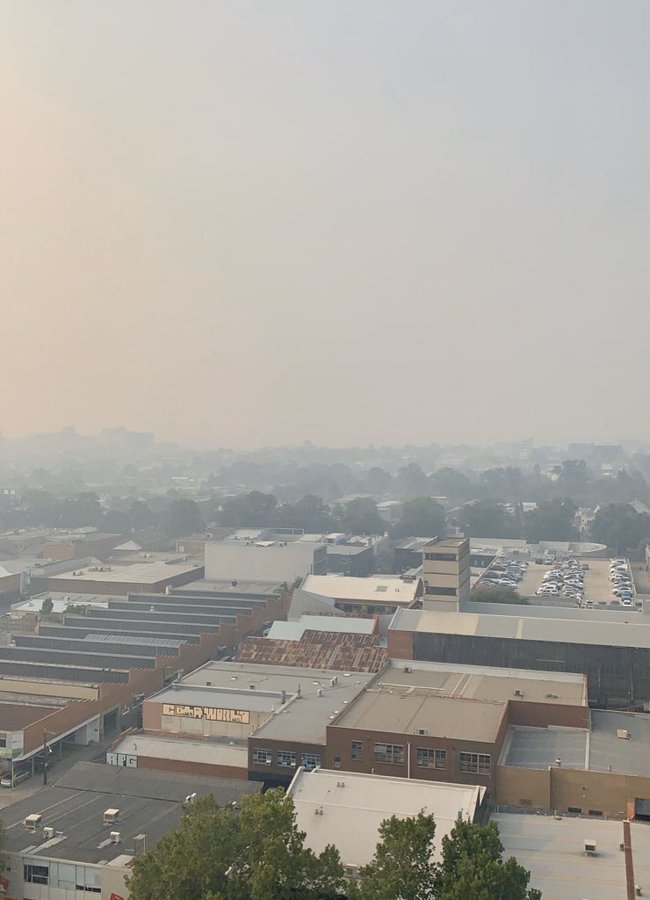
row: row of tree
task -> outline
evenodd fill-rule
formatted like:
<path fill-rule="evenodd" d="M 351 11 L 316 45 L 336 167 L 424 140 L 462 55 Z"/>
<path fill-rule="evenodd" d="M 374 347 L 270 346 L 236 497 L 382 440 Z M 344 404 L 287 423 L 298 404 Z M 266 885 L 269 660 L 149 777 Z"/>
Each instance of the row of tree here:
<path fill-rule="evenodd" d="M 305 846 L 305 834 L 298 830 L 293 802 L 279 789 L 243 798 L 240 812 L 232 806 L 219 807 L 211 796 L 187 809 L 179 828 L 165 836 L 152 851 L 135 858 L 129 887 L 132 900 L 345 900 L 539 900 L 541 893 L 528 887 L 530 874 L 512 858 L 503 862 L 503 848 L 495 824 L 479 825 L 457 822 L 451 833 L 442 838 L 440 863 L 433 860 L 435 825 L 433 815 L 386 819 L 380 829 L 380 838 L 372 861 L 360 869 L 358 881 L 347 877 L 336 847 L 328 846 L 318 855 Z"/>

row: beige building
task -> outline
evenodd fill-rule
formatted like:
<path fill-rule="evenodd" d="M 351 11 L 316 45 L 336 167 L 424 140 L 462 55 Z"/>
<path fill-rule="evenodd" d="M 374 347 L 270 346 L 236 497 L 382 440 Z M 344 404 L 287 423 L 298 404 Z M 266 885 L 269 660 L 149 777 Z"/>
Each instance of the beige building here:
<path fill-rule="evenodd" d="M 424 584 L 423 608 L 440 608 L 441 604 L 455 610 L 470 598 L 470 543 L 468 538 L 445 537 L 447 538 L 436 538 L 424 545 L 422 576 Z"/>

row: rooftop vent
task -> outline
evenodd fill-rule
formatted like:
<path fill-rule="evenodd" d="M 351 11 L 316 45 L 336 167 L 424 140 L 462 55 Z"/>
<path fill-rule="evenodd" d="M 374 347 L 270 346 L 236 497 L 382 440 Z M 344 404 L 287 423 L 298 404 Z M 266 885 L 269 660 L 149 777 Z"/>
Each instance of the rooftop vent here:
<path fill-rule="evenodd" d="M 417 732 L 419 736 L 424 736 L 428 734 L 428 730 L 425 728 L 419 728 Z"/>
<path fill-rule="evenodd" d="M 591 856 L 593 857 L 597 855 L 597 846 L 595 841 L 590 839 L 584 839 L 584 851 L 587 856 Z"/>
<path fill-rule="evenodd" d="M 524 692 L 520 689 L 515 689 L 514 694 L 514 696 L 518 697 L 522 697 L 524 696 Z"/>
<path fill-rule="evenodd" d="M 120 832 L 116 831 L 111 831 L 110 834 L 110 840 L 111 844 L 117 844 L 121 841 L 121 836 Z"/>
<path fill-rule="evenodd" d="M 109 825 L 114 823 L 119 820 L 119 812 L 120 812 L 118 808 L 109 808 L 104 811 L 103 816 L 103 825 Z"/>
<path fill-rule="evenodd" d="M 255 684 L 253 683 L 249 683 L 249 689 L 251 690 L 255 690 Z"/>
<path fill-rule="evenodd" d="M 49 840 L 55 837 L 55 829 L 50 826 L 45 826 L 43 829 L 43 840 Z"/>

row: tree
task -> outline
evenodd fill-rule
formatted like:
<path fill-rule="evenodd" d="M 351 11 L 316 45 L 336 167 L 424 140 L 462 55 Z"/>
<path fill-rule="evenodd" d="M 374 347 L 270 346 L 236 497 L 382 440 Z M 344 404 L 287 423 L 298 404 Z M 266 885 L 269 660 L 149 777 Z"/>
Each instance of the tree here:
<path fill-rule="evenodd" d="M 393 816 L 382 823 L 379 830 L 381 839 L 370 863 L 360 869 L 358 887 L 351 884 L 348 896 L 354 900 L 387 900 L 391 898 L 402 898 L 410 900 L 433 900 L 437 896 L 435 890 L 439 867 L 433 862 L 433 839 L 435 832 L 434 816 L 421 814 L 403 819 Z"/>
<path fill-rule="evenodd" d="M 201 518 L 198 506 L 196 502 L 186 498 L 180 498 L 173 501 L 167 513 L 167 519 L 165 525 L 165 530 L 168 535 L 176 538 L 189 536 L 203 530 L 204 524 Z"/>
<path fill-rule="evenodd" d="M 502 860 L 503 848 L 496 824 L 492 822 L 487 825 L 472 824 L 458 820 L 450 833 L 442 838 L 442 858 L 437 887 L 440 900 L 496 900 L 540 900 L 541 895 L 539 891 L 527 888 L 531 875 L 511 857 L 504 864 Z"/>
<path fill-rule="evenodd" d="M 410 463 L 407 466 L 400 468 L 394 482 L 394 490 L 401 496 L 410 499 L 420 496 L 426 495 L 431 492 L 429 478 L 417 463 Z"/>
<path fill-rule="evenodd" d="M 379 514 L 375 501 L 371 498 L 356 498 L 345 505 L 336 507 L 334 513 L 339 522 L 340 528 L 349 534 L 367 535 L 372 534 L 382 534 L 386 529 L 386 524 Z"/>
<path fill-rule="evenodd" d="M 132 900 L 267 900 L 333 900 L 345 891 L 346 879 L 337 850 L 329 846 L 318 856 L 304 846 L 305 834 L 297 830 L 293 803 L 280 789 L 242 798 L 241 814 L 231 806 L 220 808 L 212 797 L 204 798 L 186 810 L 180 827 L 163 838 L 154 850 L 135 858 L 128 886 Z"/>
<path fill-rule="evenodd" d="M 277 501 L 274 495 L 255 490 L 226 500 L 219 518 L 220 524 L 232 527 L 242 527 L 246 526 L 259 527 L 270 527 L 274 522 L 276 513 Z"/>
<path fill-rule="evenodd" d="M 465 502 L 477 496 L 477 491 L 475 486 L 465 474 L 449 467 L 443 467 L 432 474 L 430 478 L 430 484 L 428 492 L 434 495 L 448 498 L 451 503 L 456 504 Z"/>
<path fill-rule="evenodd" d="M 41 606 L 41 610 L 40 610 L 42 614 L 47 615 L 51 614 L 53 610 L 53 602 L 52 598 L 48 596 L 43 599 Z"/>
<path fill-rule="evenodd" d="M 574 523 L 576 507 L 571 499 L 555 499 L 540 502 L 535 510 L 525 513 L 525 529 L 526 539 L 531 543 L 538 543 L 542 541 L 571 541 L 576 539 L 578 535 Z"/>
<path fill-rule="evenodd" d="M 392 476 L 381 467 L 372 466 L 365 474 L 362 480 L 361 490 L 376 496 L 381 496 L 388 492 L 392 486 L 393 480 Z"/>
<path fill-rule="evenodd" d="M 629 504 L 619 503 L 612 503 L 604 507 L 599 508 L 591 524 L 590 533 L 593 540 L 612 548 L 617 555 L 638 547 L 641 542 L 650 538 L 650 518 L 647 514 L 639 513 Z"/>
<path fill-rule="evenodd" d="M 401 515 L 393 530 L 394 537 L 434 537 L 442 535 L 445 529 L 445 512 L 441 504 L 429 497 L 420 497 L 407 501 L 403 505 Z"/>
<path fill-rule="evenodd" d="M 527 599 L 521 596 L 513 589 L 505 587 L 496 587 L 477 585 L 471 590 L 471 600 L 475 602 L 484 602 L 528 605 Z"/>
<path fill-rule="evenodd" d="M 306 532 L 319 533 L 326 533 L 332 531 L 335 526 L 335 521 L 328 507 L 320 497 L 312 494 L 302 497 L 296 504 L 285 503 L 277 508 L 275 520 L 276 524 L 282 527 L 303 528 Z"/>
<path fill-rule="evenodd" d="M 521 537 L 520 526 L 513 516 L 506 510 L 502 504 L 494 500 L 483 500 L 464 506 L 458 517 L 463 529 L 469 537 L 498 538 L 508 538 Z"/>

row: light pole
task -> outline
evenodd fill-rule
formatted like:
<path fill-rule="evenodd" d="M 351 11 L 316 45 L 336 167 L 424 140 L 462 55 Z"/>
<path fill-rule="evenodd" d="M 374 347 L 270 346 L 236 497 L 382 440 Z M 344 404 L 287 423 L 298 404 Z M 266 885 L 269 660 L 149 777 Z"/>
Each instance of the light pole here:
<path fill-rule="evenodd" d="M 42 761 L 43 763 L 43 786 L 47 786 L 47 769 L 48 761 L 47 759 L 48 753 L 51 753 L 51 749 L 47 745 L 47 735 L 54 732 L 48 732 L 48 730 L 44 728 L 43 733 L 43 749 L 42 753 L 43 757 Z"/>

